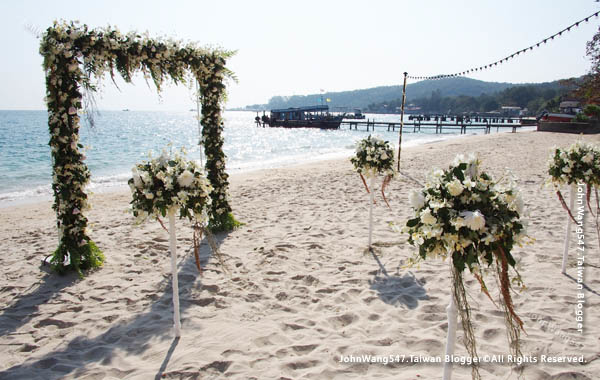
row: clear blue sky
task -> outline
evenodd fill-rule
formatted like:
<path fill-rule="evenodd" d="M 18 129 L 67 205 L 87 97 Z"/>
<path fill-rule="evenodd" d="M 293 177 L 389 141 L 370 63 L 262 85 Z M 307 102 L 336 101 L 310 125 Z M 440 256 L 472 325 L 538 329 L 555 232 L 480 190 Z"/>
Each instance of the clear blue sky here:
<path fill-rule="evenodd" d="M 266 102 L 271 96 L 317 93 L 321 90 L 338 91 L 401 84 L 403 71 L 407 71 L 412 75 L 431 75 L 456 72 L 495 61 L 539 41 L 578 20 L 600 10 L 600 3 L 590 0 L 512 0 L 342 1 L 308 0 L 298 1 L 268 0 L 234 1 L 227 0 L 165 1 L 24 1 L 2 1 L 3 21 L 0 25 L 0 44 L 3 52 L 0 64 L 0 109 L 44 109 L 44 77 L 38 50 L 39 42 L 25 26 L 43 30 L 56 19 L 78 20 L 93 27 L 115 25 L 123 32 L 135 30 L 156 36 L 165 35 L 238 51 L 228 65 L 238 75 L 239 83 L 230 85 L 228 108 Z M 585 45 L 599 28 L 600 19 L 594 19 L 546 45 L 495 69 L 472 75 L 475 79 L 504 82 L 541 82 L 582 75 L 588 71 L 590 64 L 585 55 Z M 99 109 L 186 110 L 193 106 L 189 90 L 184 87 L 171 87 L 164 91 L 161 100 L 139 77 L 135 85 L 121 85 L 118 91 L 109 79 L 104 81 L 104 88 L 98 99 Z"/>

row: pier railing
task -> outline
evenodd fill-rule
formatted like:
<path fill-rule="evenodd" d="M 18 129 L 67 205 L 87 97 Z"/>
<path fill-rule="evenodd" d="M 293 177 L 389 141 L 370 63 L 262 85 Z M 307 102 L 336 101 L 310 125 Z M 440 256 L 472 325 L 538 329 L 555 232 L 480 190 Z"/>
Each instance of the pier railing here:
<path fill-rule="evenodd" d="M 520 119 L 493 119 L 479 118 L 466 121 L 458 119 L 454 119 L 449 122 L 440 118 L 437 120 L 424 120 L 414 119 L 403 122 L 403 132 L 420 132 L 423 130 L 435 130 L 435 134 L 440 134 L 446 131 L 454 131 L 459 130 L 461 134 L 466 134 L 471 130 L 484 130 L 484 134 L 489 134 L 494 129 L 498 132 L 502 129 L 511 129 L 513 133 L 524 126 Z M 319 121 L 319 126 L 324 127 L 339 125 L 339 129 L 360 130 L 373 131 L 377 128 L 385 128 L 389 131 L 395 131 L 401 127 L 401 121 L 394 121 L 358 120 L 346 119 L 341 122 L 337 121 Z M 305 126 L 306 122 L 298 123 L 298 125 L 287 125 L 284 127 L 298 127 Z M 268 125 L 261 121 L 256 121 L 257 126 L 264 127 Z M 312 127 L 318 127 L 317 125 Z"/>
<path fill-rule="evenodd" d="M 517 119 L 510 119 L 511 121 L 507 123 L 487 121 L 473 122 L 458 121 L 454 123 L 445 122 L 440 120 L 431 122 L 418 120 L 410 120 L 403 123 L 403 131 L 419 132 L 422 130 L 435 130 L 436 134 L 451 130 L 460 130 L 460 134 L 466 134 L 468 130 L 484 130 L 487 135 L 495 128 L 497 132 L 505 128 L 511 129 L 514 134 L 518 129 L 523 127 L 522 123 Z M 364 128 L 368 131 L 375 131 L 375 128 L 385 128 L 389 131 L 394 131 L 401 126 L 400 121 L 387 121 L 365 120 L 367 121 L 344 120 L 341 125 L 347 127 L 351 130 L 353 129 L 358 130 Z"/>

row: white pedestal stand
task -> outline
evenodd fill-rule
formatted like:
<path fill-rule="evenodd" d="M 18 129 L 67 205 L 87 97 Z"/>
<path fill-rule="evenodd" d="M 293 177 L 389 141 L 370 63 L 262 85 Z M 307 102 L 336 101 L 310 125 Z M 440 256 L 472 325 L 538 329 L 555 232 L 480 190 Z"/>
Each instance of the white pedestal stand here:
<path fill-rule="evenodd" d="M 171 257 L 172 281 L 174 316 L 174 320 L 175 336 L 180 338 L 181 334 L 180 310 L 179 301 L 179 292 L 178 285 L 177 264 L 176 241 L 176 235 L 175 231 L 176 227 L 175 222 L 175 217 L 176 209 L 172 209 L 168 211 L 169 221 L 169 238 Z"/>
<path fill-rule="evenodd" d="M 369 203 L 370 201 L 369 208 L 369 230 L 368 245 L 369 251 L 371 248 L 372 241 L 373 219 L 373 214 L 374 194 L 375 176 L 373 173 L 370 177 L 370 198 Z"/>
<path fill-rule="evenodd" d="M 570 237 L 569 236 L 571 229 L 572 222 L 571 217 L 567 214 L 567 221 L 565 235 L 564 247 L 562 265 L 561 273 L 566 274 L 566 269 L 568 258 L 568 253 Z M 569 197 L 570 197 L 569 204 L 569 209 L 573 212 L 575 193 L 576 192 L 575 188 L 576 184 L 572 184 L 570 188 Z"/>
<path fill-rule="evenodd" d="M 458 316 L 457 309 L 454 297 L 454 290 L 452 284 L 451 291 L 452 291 L 451 296 L 450 304 L 446 307 L 448 322 L 448 327 L 446 347 L 445 355 L 444 359 L 443 376 L 443 380 L 451 380 L 452 375 L 453 365 L 451 358 L 454 353 L 456 338 L 457 318 Z"/>

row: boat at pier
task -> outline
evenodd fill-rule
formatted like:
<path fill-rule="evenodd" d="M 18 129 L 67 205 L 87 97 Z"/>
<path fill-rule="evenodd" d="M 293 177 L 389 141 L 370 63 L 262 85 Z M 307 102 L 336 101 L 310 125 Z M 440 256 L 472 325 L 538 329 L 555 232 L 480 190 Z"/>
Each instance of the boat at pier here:
<path fill-rule="evenodd" d="M 360 109 L 356 109 L 355 108 L 354 113 L 346 114 L 344 117 L 345 119 L 362 120 L 366 118 L 365 116 Z"/>
<path fill-rule="evenodd" d="M 313 106 L 281 109 L 274 109 L 270 111 L 270 117 L 263 115 L 261 119 L 263 126 L 267 125 L 271 127 L 298 128 L 338 129 L 345 115 L 334 115 L 329 112 L 329 105 L 317 105 Z"/>

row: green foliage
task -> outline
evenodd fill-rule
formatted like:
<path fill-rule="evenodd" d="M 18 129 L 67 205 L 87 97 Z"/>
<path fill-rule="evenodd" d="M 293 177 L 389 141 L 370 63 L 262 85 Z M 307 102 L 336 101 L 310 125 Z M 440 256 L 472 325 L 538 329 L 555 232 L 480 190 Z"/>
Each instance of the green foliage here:
<path fill-rule="evenodd" d="M 600 106 L 593 104 L 589 104 L 584 107 L 583 112 L 588 116 L 596 119 L 600 119 Z"/>
<path fill-rule="evenodd" d="M 586 44 L 586 53 L 592 64 L 588 73 L 588 74 L 583 77 L 583 81 L 573 93 L 573 94 L 589 103 L 600 103 L 600 27 L 597 32 L 590 41 Z"/>
<path fill-rule="evenodd" d="M 225 73 L 225 60 L 217 56 L 213 62 L 214 70 L 199 81 L 200 93 L 205 100 L 202 106 L 202 114 L 201 123 L 203 127 L 201 141 L 205 148 L 207 177 L 213 186 L 210 196 L 212 200 L 209 215 L 209 229 L 214 232 L 231 231 L 239 225 L 231 213 L 232 209 L 229 202 L 228 181 L 228 175 L 225 169 L 226 157 L 223 151 L 224 140 L 222 136 L 224 126 L 222 118 L 222 106 L 225 89 L 223 82 L 223 77 Z"/>
<path fill-rule="evenodd" d="M 574 121 L 575 120 L 577 122 L 589 122 L 590 118 L 586 115 L 587 114 L 581 113 L 576 114 Z"/>
<path fill-rule="evenodd" d="M 103 263 L 105 258 L 101 251 L 94 242 L 90 241 L 89 243 L 75 249 L 69 248 L 65 244 L 61 243 L 52 256 L 50 263 L 53 270 L 60 274 L 64 274 L 70 271 L 74 271 L 79 274 L 80 277 L 83 277 L 83 271 L 100 267 Z"/>
<path fill-rule="evenodd" d="M 231 231 L 245 224 L 236 220 L 232 213 L 228 213 L 226 214 L 222 214 L 215 217 L 209 220 L 208 229 L 214 233 Z"/>
<path fill-rule="evenodd" d="M 257 104 L 246 107 L 250 109 L 267 109 L 295 107 L 320 104 L 322 99 L 331 98 L 330 107 L 342 107 L 366 109 L 371 104 L 386 104 L 401 99 L 402 95 L 402 86 L 397 85 L 393 86 L 382 86 L 373 88 L 338 92 L 329 92 L 321 94 L 283 96 L 273 96 L 267 104 Z M 407 103 L 414 99 L 428 96 L 432 91 L 439 90 L 442 96 L 457 96 L 461 95 L 472 96 L 478 96 L 483 93 L 496 93 L 513 85 L 509 83 L 486 82 L 464 77 L 448 78 L 435 81 L 421 81 L 407 85 Z M 388 110 L 396 107 L 389 104 Z"/>
<path fill-rule="evenodd" d="M 460 95 L 456 96 L 445 96 L 441 90 L 437 89 L 431 92 L 428 97 L 413 98 L 410 102 L 421 109 L 420 113 L 427 114 L 434 114 L 449 113 L 456 114 L 476 112 L 489 112 L 499 110 L 501 106 L 516 106 L 528 109 L 530 114 L 535 115 L 544 109 L 558 109 L 561 97 L 568 93 L 574 85 L 569 83 L 554 82 L 532 85 L 520 85 L 506 88 L 499 92 L 490 94 L 488 93 L 475 96 Z M 367 111 L 376 112 L 386 112 L 386 110 L 395 110 L 401 106 L 401 98 L 390 101 L 369 105 Z"/>

